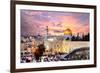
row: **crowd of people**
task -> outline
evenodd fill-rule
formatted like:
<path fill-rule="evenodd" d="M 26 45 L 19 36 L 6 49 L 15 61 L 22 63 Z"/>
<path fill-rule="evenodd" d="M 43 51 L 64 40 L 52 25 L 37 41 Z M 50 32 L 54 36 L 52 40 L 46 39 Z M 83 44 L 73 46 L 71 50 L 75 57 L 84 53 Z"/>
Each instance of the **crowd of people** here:
<path fill-rule="evenodd" d="M 61 55 L 60 54 L 54 55 L 44 55 L 38 58 L 38 59 L 32 54 L 28 52 L 24 52 L 26 53 L 21 53 L 21 63 L 36 62 L 47 62 L 56 61 L 60 61 L 60 59 Z"/>

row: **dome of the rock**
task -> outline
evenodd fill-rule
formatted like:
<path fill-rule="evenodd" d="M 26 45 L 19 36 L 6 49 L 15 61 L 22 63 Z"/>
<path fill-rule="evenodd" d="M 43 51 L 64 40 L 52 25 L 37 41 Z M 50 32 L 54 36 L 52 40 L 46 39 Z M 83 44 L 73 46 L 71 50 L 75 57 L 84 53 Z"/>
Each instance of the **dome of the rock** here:
<path fill-rule="evenodd" d="M 64 31 L 64 35 L 72 35 L 72 32 L 69 28 Z"/>

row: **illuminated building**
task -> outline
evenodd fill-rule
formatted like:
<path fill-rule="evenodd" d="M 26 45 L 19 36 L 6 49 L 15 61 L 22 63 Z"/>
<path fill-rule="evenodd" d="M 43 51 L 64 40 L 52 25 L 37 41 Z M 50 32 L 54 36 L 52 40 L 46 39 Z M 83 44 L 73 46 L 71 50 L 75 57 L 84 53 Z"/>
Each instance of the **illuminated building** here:
<path fill-rule="evenodd" d="M 51 51 L 52 49 L 52 52 L 57 52 L 64 53 L 68 53 L 70 48 L 70 44 L 65 45 L 67 44 L 65 43 L 68 42 L 64 40 L 69 40 L 70 41 L 72 37 L 72 32 L 69 28 L 65 30 L 64 30 L 63 34 L 65 35 L 59 36 L 51 36 L 47 33 L 49 32 L 48 29 L 48 25 L 46 28 L 46 33 L 44 41 L 44 44 L 46 48 L 46 50 Z"/>
<path fill-rule="evenodd" d="M 65 30 L 64 31 L 64 39 L 69 40 L 71 40 L 72 36 L 72 32 L 69 28 Z"/>

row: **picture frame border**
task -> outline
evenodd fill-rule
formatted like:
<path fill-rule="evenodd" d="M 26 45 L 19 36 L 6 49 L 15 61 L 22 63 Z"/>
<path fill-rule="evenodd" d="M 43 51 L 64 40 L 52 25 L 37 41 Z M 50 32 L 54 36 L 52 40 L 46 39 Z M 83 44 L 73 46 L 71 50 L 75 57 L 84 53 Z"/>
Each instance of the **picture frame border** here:
<path fill-rule="evenodd" d="M 96 11 L 97 9 L 95 5 L 85 5 L 73 4 L 69 4 L 55 3 L 40 2 L 28 1 L 15 1 L 11 0 L 11 5 L 10 10 L 11 12 L 10 13 L 11 17 L 10 20 L 11 18 L 10 23 L 11 21 L 10 30 L 10 34 L 11 32 L 10 37 L 10 46 L 11 48 L 10 53 L 11 51 L 10 56 L 10 61 L 11 59 L 10 64 L 10 69 L 11 73 L 16 72 L 20 72 L 35 71 L 40 71 L 49 70 L 53 70 L 68 69 L 83 68 L 97 67 L 96 66 L 97 62 L 96 61 Z M 15 8 L 16 4 L 27 5 L 35 5 L 46 6 L 61 7 L 66 7 L 79 8 L 94 9 L 94 49 L 95 47 L 94 52 L 94 64 L 86 65 L 82 65 L 68 66 L 64 66 L 54 67 L 50 67 L 36 68 L 32 68 L 20 69 L 16 69 L 16 49 L 15 51 L 16 47 L 15 49 L 16 42 L 16 38 L 15 40 L 16 36 L 16 32 L 15 34 L 16 30 L 16 22 L 15 24 L 16 20 L 16 14 L 15 16 L 16 10 L 16 6 Z"/>

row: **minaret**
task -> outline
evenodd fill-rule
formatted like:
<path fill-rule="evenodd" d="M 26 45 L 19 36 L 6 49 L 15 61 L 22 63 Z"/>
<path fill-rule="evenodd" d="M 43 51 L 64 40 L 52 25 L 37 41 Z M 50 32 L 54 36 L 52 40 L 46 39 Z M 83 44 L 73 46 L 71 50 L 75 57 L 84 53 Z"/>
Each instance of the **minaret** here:
<path fill-rule="evenodd" d="M 46 33 L 45 37 L 44 42 L 45 47 L 48 49 L 48 26 L 46 26 Z"/>
<path fill-rule="evenodd" d="M 46 26 L 46 31 L 45 40 L 47 40 L 48 36 L 48 26 Z"/>
<path fill-rule="evenodd" d="M 48 26 L 46 26 L 46 35 L 48 38 Z"/>

